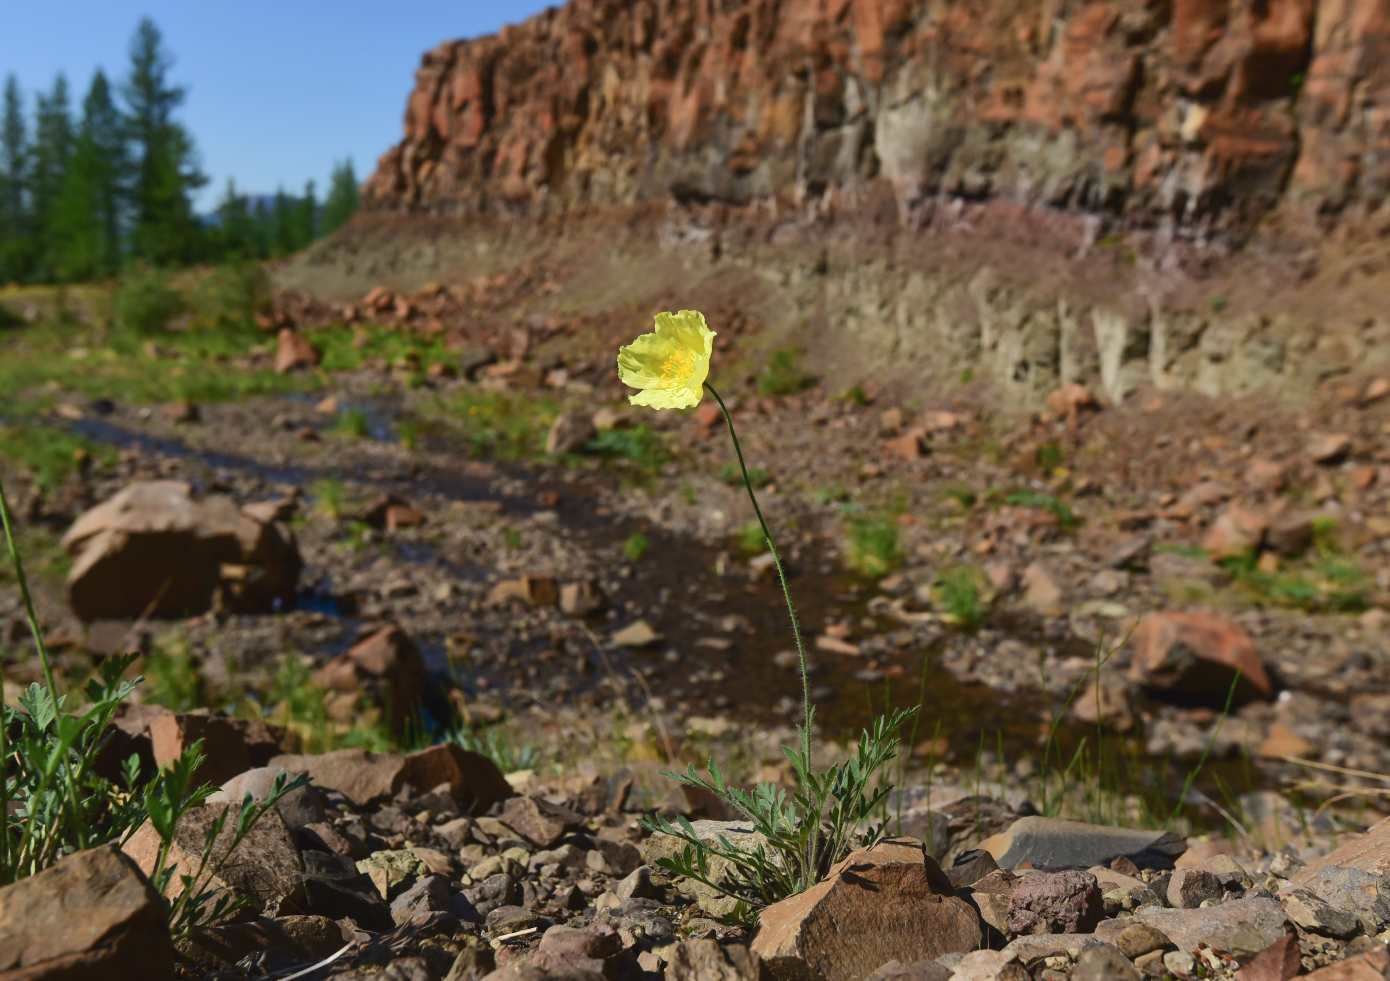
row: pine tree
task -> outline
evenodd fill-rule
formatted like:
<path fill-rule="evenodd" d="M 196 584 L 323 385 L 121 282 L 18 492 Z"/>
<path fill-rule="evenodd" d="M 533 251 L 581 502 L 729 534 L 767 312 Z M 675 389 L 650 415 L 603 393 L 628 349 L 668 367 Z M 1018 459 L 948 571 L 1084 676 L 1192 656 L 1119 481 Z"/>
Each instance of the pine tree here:
<path fill-rule="evenodd" d="M 315 182 L 311 179 L 306 184 L 304 196 L 299 202 L 296 212 L 296 242 L 295 251 L 305 248 L 315 240 L 318 221 L 318 210 Z"/>
<path fill-rule="evenodd" d="M 352 162 L 350 159 L 339 164 L 335 164 L 330 181 L 330 188 L 324 204 L 320 232 L 326 235 L 336 230 L 348 221 L 356 211 L 359 203 L 357 183 Z"/>
<path fill-rule="evenodd" d="M 56 203 L 52 226 L 56 273 L 64 280 L 83 280 L 109 276 L 119 269 L 122 195 L 122 182 L 126 168 L 122 121 L 103 71 L 97 70 L 83 105 L 83 118 L 76 137 L 62 190 Z"/>
<path fill-rule="evenodd" d="M 6 80 L 3 101 L 3 111 L 0 115 L 0 283 L 26 278 L 30 259 L 27 238 L 27 206 L 28 136 L 22 98 L 16 77 L 11 73 Z"/>
<path fill-rule="evenodd" d="M 31 153 L 29 181 L 31 227 L 37 264 L 30 275 L 42 281 L 53 280 L 58 257 L 54 222 L 57 203 L 65 182 L 72 151 L 72 123 L 66 77 L 60 73 L 56 78 L 51 93 L 38 95 L 35 125 L 35 137 Z"/>
<path fill-rule="evenodd" d="M 185 88 L 172 86 L 167 80 L 173 57 L 164 49 L 160 32 L 151 19 L 143 18 L 131 43 L 131 69 L 122 91 L 127 106 L 126 129 L 135 151 L 136 164 L 133 192 L 134 217 L 131 248 L 135 255 L 161 265 L 193 261 L 200 247 L 201 231 L 193 211 L 190 193 L 207 182 L 198 169 L 193 141 L 182 125 L 173 119 L 173 114 L 186 96 Z"/>

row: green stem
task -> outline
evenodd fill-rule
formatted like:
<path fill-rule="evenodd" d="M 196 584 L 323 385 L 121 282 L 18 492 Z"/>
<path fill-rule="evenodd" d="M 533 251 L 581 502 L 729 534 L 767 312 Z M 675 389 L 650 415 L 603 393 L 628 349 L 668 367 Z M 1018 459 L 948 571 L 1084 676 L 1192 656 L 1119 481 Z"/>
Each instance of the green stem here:
<path fill-rule="evenodd" d="M 811 765 L 811 743 L 814 715 L 811 697 L 807 659 L 798 619 L 780 557 L 756 498 L 748 473 L 739 441 L 733 426 L 730 413 L 720 395 L 706 382 L 703 387 L 715 398 L 723 413 L 736 453 L 745 486 L 774 562 L 789 613 L 800 665 L 803 691 L 804 724 L 801 731 L 803 757 L 808 771 Z M 817 831 L 823 801 L 816 797 L 813 801 L 816 814 L 812 822 L 813 826 L 808 864 L 812 868 L 816 867 Z"/>

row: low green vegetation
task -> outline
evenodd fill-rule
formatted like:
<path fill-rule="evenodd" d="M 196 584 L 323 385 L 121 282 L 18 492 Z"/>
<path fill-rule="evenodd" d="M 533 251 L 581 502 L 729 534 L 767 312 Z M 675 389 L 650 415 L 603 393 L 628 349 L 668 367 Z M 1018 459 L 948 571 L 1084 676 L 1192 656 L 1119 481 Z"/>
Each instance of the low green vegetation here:
<path fill-rule="evenodd" d="M 794 394 L 812 385 L 815 380 L 799 367 L 800 349 L 792 345 L 779 348 L 773 351 L 757 382 L 757 388 L 760 395 L 767 396 L 782 396 Z"/>
<path fill-rule="evenodd" d="M 368 421 L 365 411 L 355 408 L 349 408 L 340 412 L 334 430 L 338 434 L 352 438 L 365 438 L 369 432 Z"/>
<path fill-rule="evenodd" d="M 936 582 L 936 590 L 940 604 L 952 621 L 963 627 L 973 630 L 982 625 L 987 613 L 974 571 L 966 567 L 959 566 L 943 570 Z"/>
<path fill-rule="evenodd" d="M 635 532 L 625 539 L 622 550 L 624 557 L 634 562 L 639 561 L 646 555 L 651 543 L 647 535 L 640 532 Z"/>
<path fill-rule="evenodd" d="M 737 464 L 729 461 L 718 471 L 718 479 L 731 486 L 740 486 L 743 482 L 743 477 Z M 748 480 L 755 489 L 762 489 L 773 481 L 767 470 L 759 468 L 748 468 Z"/>
<path fill-rule="evenodd" d="M 207 842 L 191 874 L 170 860 L 178 821 L 192 808 L 203 804 L 214 789 L 209 785 L 195 786 L 191 778 L 203 761 L 201 740 L 186 748 L 179 758 L 155 774 L 142 774 L 138 754 L 122 761 L 117 781 L 98 774 L 97 763 L 108 740 L 107 728 L 117 708 L 143 682 L 143 678 L 123 679 L 138 657 L 132 654 L 108 658 L 80 694 L 59 694 L 48 652 L 29 592 L 5 492 L 0 486 L 0 520 L 45 683 L 31 683 L 19 698 L 19 708 L 0 704 L 0 886 L 37 874 L 73 852 L 112 842 L 125 843 L 147 822 L 160 843 L 150 878 L 163 900 L 172 935 L 179 940 L 239 910 L 248 900 L 212 886 L 212 881 L 257 822 L 285 793 L 307 782 L 307 777 L 290 783 L 282 772 L 267 800 L 256 804 L 248 793 L 238 810 L 223 808 L 214 821 Z M 212 858 L 218 844 L 226 846 L 220 858 Z M 182 889 L 171 889 L 177 878 Z"/>
<path fill-rule="evenodd" d="M 875 578 L 885 575 L 899 558 L 897 526 L 883 517 L 853 515 L 848 518 L 848 545 L 846 557 L 850 568 L 868 577 Z"/>
<path fill-rule="evenodd" d="M 586 451 L 608 460 L 625 460 L 636 466 L 641 473 L 655 474 L 670 457 L 659 438 L 644 425 L 629 428 L 611 429 L 600 433 L 586 445 Z"/>
<path fill-rule="evenodd" d="M 1057 519 L 1059 527 L 1064 531 L 1071 531 L 1078 527 L 1080 523 L 1068 505 L 1055 496 L 1028 491 L 1009 494 L 1006 499 L 1008 504 L 1021 507 L 1037 508 L 1048 512 Z"/>

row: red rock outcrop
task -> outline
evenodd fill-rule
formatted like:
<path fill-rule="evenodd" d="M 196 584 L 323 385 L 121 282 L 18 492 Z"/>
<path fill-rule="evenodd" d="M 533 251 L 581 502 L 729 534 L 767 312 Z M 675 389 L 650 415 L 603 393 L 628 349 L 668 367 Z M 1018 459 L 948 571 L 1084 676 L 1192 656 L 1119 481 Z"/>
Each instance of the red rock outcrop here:
<path fill-rule="evenodd" d="M 744 203 L 774 196 L 801 198 L 879 178 L 892 186 L 902 208 L 931 197 L 994 198 L 1109 214 L 1124 224 L 1199 232 L 1243 231 L 1269 209 L 1288 202 L 1308 214 L 1373 210 L 1390 180 L 1390 121 L 1376 108 L 1390 96 L 1390 1 L 1384 0 L 946 0 L 759 0 L 574 0 L 491 36 L 442 44 L 425 55 L 406 109 L 404 140 L 385 155 L 362 191 L 368 209 L 450 213 L 554 211 L 580 203 L 623 204 L 666 197 Z"/>

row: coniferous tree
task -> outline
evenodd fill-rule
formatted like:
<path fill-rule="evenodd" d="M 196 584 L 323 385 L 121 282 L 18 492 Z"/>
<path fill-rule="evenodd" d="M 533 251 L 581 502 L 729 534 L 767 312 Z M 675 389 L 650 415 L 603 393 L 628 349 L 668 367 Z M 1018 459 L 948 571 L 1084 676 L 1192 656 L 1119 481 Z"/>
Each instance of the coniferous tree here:
<path fill-rule="evenodd" d="M 104 73 L 97 70 L 83 105 L 83 116 L 73 147 L 61 193 L 55 207 L 52 226 L 52 241 L 56 251 L 55 271 L 60 278 L 71 281 L 106 277 L 116 272 L 120 265 L 121 205 L 126 164 L 122 121 Z"/>
<path fill-rule="evenodd" d="M 307 182 L 304 195 L 301 199 L 296 210 L 296 240 L 295 251 L 305 248 L 317 238 L 318 210 L 315 183 L 312 179 Z"/>
<path fill-rule="evenodd" d="M 52 280 L 58 258 L 58 248 L 54 237 L 56 207 L 65 182 L 72 150 L 72 122 L 66 77 L 60 73 L 56 78 L 50 94 L 38 94 L 35 124 L 35 137 L 31 152 L 29 180 L 31 227 L 36 266 L 31 275 L 43 281 Z"/>
<path fill-rule="evenodd" d="M 16 77 L 11 73 L 6 80 L 0 123 L 0 283 L 21 279 L 27 274 L 28 257 L 27 226 L 27 208 L 28 136 L 21 95 Z"/>
<path fill-rule="evenodd" d="M 171 85 L 168 78 L 173 59 L 163 46 L 161 35 L 151 19 L 143 19 L 131 43 L 131 72 L 122 89 L 127 108 L 127 130 L 135 154 L 135 173 L 132 191 L 134 216 L 131 240 L 133 254 L 160 265 L 193 261 L 198 251 L 200 232 L 190 194 L 207 182 L 198 169 L 192 138 L 172 116 L 187 94 L 185 89 Z"/>
<path fill-rule="evenodd" d="M 331 177 L 329 190 L 323 209 L 321 233 L 326 235 L 341 227 L 356 212 L 359 203 L 358 188 L 351 159 L 334 166 Z"/>

